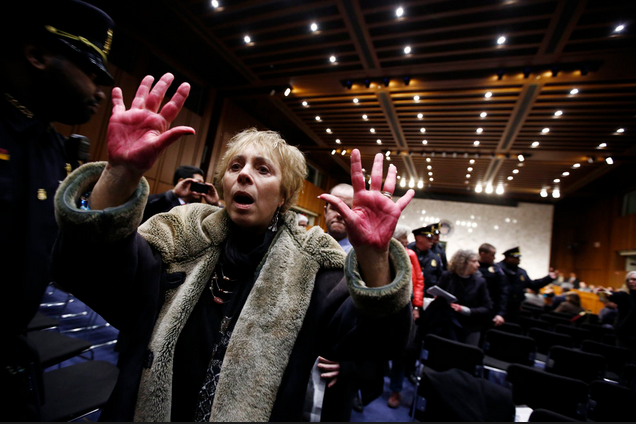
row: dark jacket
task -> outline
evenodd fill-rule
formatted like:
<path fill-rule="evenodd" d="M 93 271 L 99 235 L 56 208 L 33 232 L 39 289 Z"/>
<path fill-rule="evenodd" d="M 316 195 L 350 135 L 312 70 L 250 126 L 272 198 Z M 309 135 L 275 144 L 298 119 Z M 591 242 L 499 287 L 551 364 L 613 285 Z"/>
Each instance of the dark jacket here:
<path fill-rule="evenodd" d="M 415 242 L 411 242 L 407 247 L 415 252 L 418 258 L 424 278 L 424 282 L 425 290 L 436 285 L 443 271 L 443 264 L 440 256 L 432 250 L 420 251 L 416 246 Z"/>
<path fill-rule="evenodd" d="M 470 309 L 470 315 L 466 315 L 461 313 L 456 313 L 456 318 L 462 326 L 468 333 L 481 330 L 485 318 L 490 315 L 492 304 L 485 281 L 480 274 L 474 274 L 467 277 L 463 278 L 449 271 L 445 271 L 442 275 L 437 285 L 441 288 L 454 295 L 457 299 L 457 303 Z"/>
<path fill-rule="evenodd" d="M 497 315 L 504 317 L 506 312 L 508 293 L 508 287 L 506 281 L 506 277 L 502 269 L 498 265 L 494 264 L 491 265 L 480 262 L 479 272 L 481 273 L 486 282 L 490 298 L 492 302 L 492 309 L 491 316 L 488 320 Z"/>
<path fill-rule="evenodd" d="M 509 266 L 503 261 L 496 264 L 504 271 L 508 288 L 507 297 L 508 301 L 506 311 L 505 319 L 508 321 L 514 320 L 518 317 L 521 304 L 525 299 L 525 288 L 530 288 L 536 291 L 554 281 L 549 275 L 540 279 L 535 280 L 531 280 L 524 268 Z"/>
<path fill-rule="evenodd" d="M 360 359 L 387 359 L 405 347 L 411 327 L 409 260 L 399 243 L 391 242 L 391 258 L 397 273 L 393 283 L 378 289 L 362 287 L 354 250 L 346 259 L 346 282 L 343 278 L 344 253 L 335 241 L 317 228 L 306 231 L 297 226 L 294 213 L 288 213 L 259 268 L 255 283 L 236 323 L 226 351 L 212 409 L 212 421 L 300 421 L 310 372 L 317 355 L 338 361 L 352 361 Z M 56 207 L 63 234 L 56 247 L 54 272 L 59 281 L 129 337 L 120 355 L 120 379 L 104 413 L 108 421 L 169 421 L 171 414 L 174 348 L 201 294 L 207 294 L 209 281 L 230 228 L 226 210 L 198 203 L 175 208 L 169 214 L 153 217 L 135 233 L 135 224 L 139 222 L 147 191 L 145 179 L 126 205 L 103 211 L 82 212 L 72 209 L 76 196 L 92 186 L 101 173 L 104 164 L 93 163 L 81 168 L 64 183 L 56 197 Z M 68 271 L 78 264 L 93 272 L 90 282 Z"/>
<path fill-rule="evenodd" d="M 619 345 L 627 348 L 632 351 L 632 363 L 636 363 L 636 291 L 630 289 L 629 293 L 620 291 L 612 293 L 608 298 L 617 305 L 618 313 L 614 325 L 614 327 Z"/>
<path fill-rule="evenodd" d="M 170 190 L 165 192 L 148 196 L 148 200 L 143 213 L 142 224 L 151 217 L 159 213 L 168 212 L 174 207 L 181 205 L 179 199 L 172 190 Z"/>

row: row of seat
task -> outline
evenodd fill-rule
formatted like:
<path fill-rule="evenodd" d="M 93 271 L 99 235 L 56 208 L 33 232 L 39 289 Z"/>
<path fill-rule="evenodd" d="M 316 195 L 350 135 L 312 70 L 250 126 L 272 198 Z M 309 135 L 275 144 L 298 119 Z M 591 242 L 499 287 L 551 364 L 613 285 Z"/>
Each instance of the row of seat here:
<path fill-rule="evenodd" d="M 554 345 L 549 352 L 545 370 L 533 366 L 530 355 L 520 358 L 521 364 L 509 357 L 507 362 L 492 357 L 493 352 L 473 346 L 456 342 L 434 335 L 427 335 L 423 342 L 421 374 L 425 375 L 427 368 L 437 371 L 461 370 L 477 378 L 482 378 L 486 369 L 491 368 L 494 360 L 498 368 L 505 372 L 507 382 L 512 389 L 513 402 L 517 405 L 526 405 L 534 409 L 542 409 L 548 412 L 538 411 L 534 419 L 547 417 L 551 411 L 576 420 L 590 420 L 607 422 L 636 420 L 633 405 L 628 403 L 634 397 L 627 386 L 622 386 L 633 381 L 636 375 L 636 366 L 630 364 L 624 370 L 621 384 L 601 380 L 603 368 L 587 371 L 585 366 L 573 366 L 572 359 L 567 356 L 574 352 L 593 358 L 603 366 L 605 361 L 602 356 Z M 431 391 L 418 388 L 416 401 Z M 423 404 L 415 402 L 412 412 L 415 418 L 418 406 Z M 495 335 L 502 332 L 494 330 L 488 335 Z"/>

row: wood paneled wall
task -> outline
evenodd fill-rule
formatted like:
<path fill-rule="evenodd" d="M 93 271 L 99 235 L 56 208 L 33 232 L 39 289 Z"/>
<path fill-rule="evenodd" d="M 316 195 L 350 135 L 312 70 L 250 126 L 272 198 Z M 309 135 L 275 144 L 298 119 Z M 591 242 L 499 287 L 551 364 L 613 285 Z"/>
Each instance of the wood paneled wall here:
<path fill-rule="evenodd" d="M 624 257 L 619 255 L 618 250 L 636 250 L 636 214 L 621 216 L 622 196 L 616 195 L 610 195 L 600 198 L 591 198 L 572 200 L 563 200 L 556 205 L 553 226 L 553 236 L 551 254 L 551 264 L 567 277 L 570 272 L 576 273 L 579 279 L 589 284 L 607 286 L 618 288 L 623 285 L 626 272 Z"/>

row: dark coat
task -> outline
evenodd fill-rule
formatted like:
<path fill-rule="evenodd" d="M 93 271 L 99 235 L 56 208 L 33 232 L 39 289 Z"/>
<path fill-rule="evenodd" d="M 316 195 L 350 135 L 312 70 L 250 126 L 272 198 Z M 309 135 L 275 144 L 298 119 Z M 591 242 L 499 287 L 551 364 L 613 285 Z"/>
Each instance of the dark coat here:
<path fill-rule="evenodd" d="M 424 278 L 424 282 L 425 290 L 436 285 L 444 270 L 441 257 L 436 253 L 433 250 L 421 251 L 416 247 L 415 242 L 411 242 L 407 247 L 415 252 L 419 260 Z"/>
<path fill-rule="evenodd" d="M 470 308 L 470 315 L 465 315 L 461 313 L 456 313 L 456 318 L 465 330 L 469 333 L 482 330 L 484 319 L 489 316 L 492 308 L 492 304 L 484 278 L 478 274 L 471 275 L 466 278 L 461 278 L 456 274 L 446 270 L 442 275 L 437 285 L 441 288 L 452 294 L 458 299 L 456 303 Z"/>
<path fill-rule="evenodd" d="M 525 299 L 525 289 L 529 288 L 536 291 L 554 281 L 549 275 L 540 279 L 535 280 L 531 280 L 526 271 L 520 267 L 515 268 L 507 265 L 503 260 L 497 264 L 503 271 L 505 275 L 508 288 L 507 296 L 508 300 L 505 317 L 506 321 L 515 321 L 518 317 L 521 304 Z"/>
<path fill-rule="evenodd" d="M 505 317 L 508 294 L 508 287 L 506 281 L 506 277 L 501 267 L 495 264 L 490 265 L 480 262 L 479 271 L 485 280 L 486 282 L 490 298 L 492 302 L 492 313 L 491 317 L 498 315 Z"/>
<path fill-rule="evenodd" d="M 143 214 L 142 223 L 146 221 L 149 218 L 157 214 L 170 211 L 174 207 L 181 205 L 179 199 L 172 190 L 170 190 L 162 193 L 151 195 L 149 197 Z"/>
<path fill-rule="evenodd" d="M 348 286 L 341 270 L 327 265 L 342 265 L 344 255 L 335 241 L 317 229 L 306 231 L 296 226 L 295 215 L 285 214 L 285 220 L 259 269 L 260 273 L 235 327 L 225 357 L 212 413 L 234 419 L 263 420 L 297 422 L 302 419 L 303 404 L 310 372 L 317 355 L 336 361 L 348 361 L 389 359 L 406 346 L 411 326 L 409 260 L 400 245 L 392 242 L 391 255 L 398 271 L 396 281 L 381 289 L 366 289 L 357 285 L 355 251 L 347 256 Z M 128 336 L 120 356 L 120 379 L 104 412 L 105 421 L 130 421 L 137 417 L 169 419 L 172 394 L 172 364 L 165 361 L 178 345 L 179 329 L 174 321 L 184 321 L 187 329 L 189 315 L 200 294 L 207 294 L 207 283 L 227 231 L 227 212 L 199 203 L 176 208 L 170 214 L 150 220 L 140 230 L 144 236 L 118 227 L 140 221 L 140 209 L 145 205 L 144 182 L 126 205 L 107 211 L 77 212 L 71 208 L 75 196 L 98 177 L 104 165 L 93 164 L 83 167 L 66 181 L 57 196 L 58 217 L 64 226 L 55 250 L 54 273 L 60 282 Z M 271 320 L 297 310 L 294 293 L 280 290 L 279 285 L 290 286 L 289 271 L 301 271 L 300 283 L 311 279 L 313 283 L 306 310 L 291 323 Z M 314 268 L 312 249 L 324 258 L 315 265 L 325 264 L 315 275 L 307 275 L 307 266 Z M 92 272 L 90 282 L 72 270 L 78 265 Z M 289 346 L 289 355 L 283 355 L 276 345 L 271 353 L 272 341 Z M 114 226 L 117 232 L 107 232 L 106 226 Z M 389 310 L 378 317 L 378 308 Z M 264 273 L 275 269 L 280 276 Z M 99 238 L 87 230 L 98 230 Z M 290 326 L 297 323 L 299 331 Z M 221 389 L 231 389 L 230 395 Z M 262 405 L 271 400 L 272 406 Z"/>

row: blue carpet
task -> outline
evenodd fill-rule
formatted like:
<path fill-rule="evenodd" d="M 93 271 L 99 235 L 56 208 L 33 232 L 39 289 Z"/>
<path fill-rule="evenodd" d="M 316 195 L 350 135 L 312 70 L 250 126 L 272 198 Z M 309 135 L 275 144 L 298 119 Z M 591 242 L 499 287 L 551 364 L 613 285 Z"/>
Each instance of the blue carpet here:
<path fill-rule="evenodd" d="M 402 423 L 411 421 L 409 413 L 415 392 L 415 387 L 411 382 L 406 379 L 404 380 L 403 389 L 401 393 L 401 405 L 395 409 L 389 408 L 387 404 L 389 398 L 392 393 L 389 388 L 389 377 L 384 377 L 384 392 L 380 397 L 365 406 L 362 413 L 352 411 L 351 422 L 358 423 Z"/>

